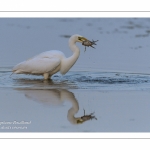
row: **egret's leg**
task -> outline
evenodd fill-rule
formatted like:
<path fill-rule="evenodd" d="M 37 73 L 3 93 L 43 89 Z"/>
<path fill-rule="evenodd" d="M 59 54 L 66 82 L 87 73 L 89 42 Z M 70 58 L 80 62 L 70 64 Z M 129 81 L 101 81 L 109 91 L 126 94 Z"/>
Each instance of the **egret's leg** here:
<path fill-rule="evenodd" d="M 45 80 L 49 79 L 49 73 L 44 73 L 43 75 Z"/>

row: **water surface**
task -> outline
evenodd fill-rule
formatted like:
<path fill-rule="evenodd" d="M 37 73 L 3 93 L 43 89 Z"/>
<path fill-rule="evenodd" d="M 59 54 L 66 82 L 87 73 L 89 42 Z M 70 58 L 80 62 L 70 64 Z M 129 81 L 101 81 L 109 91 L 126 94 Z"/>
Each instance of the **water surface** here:
<path fill-rule="evenodd" d="M 0 111 L 0 132 L 150 132 L 150 120 L 149 116 L 150 112 L 150 64 L 149 60 L 150 52 L 150 19 L 148 18 L 0 18 L 0 34 L 4 36 L 0 36 Z M 89 47 L 85 49 L 80 43 L 76 43 L 81 50 L 79 59 L 66 75 L 57 74 L 53 75 L 51 80 L 45 81 L 42 76 L 22 75 L 11 74 L 11 70 L 14 65 L 44 51 L 55 49 L 61 50 L 68 58 L 72 54 L 68 46 L 68 38 L 74 34 L 79 34 L 84 36 L 90 40 L 99 40 L 94 49 Z M 85 115 L 92 115 L 96 118 L 81 122 L 79 119 Z"/>

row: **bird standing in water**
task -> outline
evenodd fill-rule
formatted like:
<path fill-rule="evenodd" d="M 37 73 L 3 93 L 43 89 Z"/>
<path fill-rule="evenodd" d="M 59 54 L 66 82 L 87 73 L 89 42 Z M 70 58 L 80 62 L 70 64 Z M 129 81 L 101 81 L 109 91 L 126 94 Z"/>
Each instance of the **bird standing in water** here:
<path fill-rule="evenodd" d="M 80 54 L 80 50 L 79 49 L 76 45 L 76 42 L 84 43 L 82 42 L 89 40 L 84 37 L 80 35 L 76 34 L 74 35 L 72 35 L 69 40 L 69 46 L 72 52 L 73 52 L 72 56 L 71 56 L 67 58 L 65 57 L 64 53 L 58 50 L 52 50 L 44 52 L 29 59 L 20 63 L 13 67 L 12 72 L 18 74 L 26 74 L 39 75 L 43 75 L 46 80 L 50 78 L 51 78 L 52 75 L 58 72 L 59 72 L 64 75 L 65 74 L 69 71 L 70 68 L 74 65 L 78 58 Z"/>

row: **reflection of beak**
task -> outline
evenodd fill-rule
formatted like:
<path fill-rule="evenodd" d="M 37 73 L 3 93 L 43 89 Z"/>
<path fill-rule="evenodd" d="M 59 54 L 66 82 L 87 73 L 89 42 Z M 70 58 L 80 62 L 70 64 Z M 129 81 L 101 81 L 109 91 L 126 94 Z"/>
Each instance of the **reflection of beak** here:
<path fill-rule="evenodd" d="M 82 43 L 84 41 L 86 41 L 89 40 L 84 37 L 78 37 L 78 41 Z"/>
<path fill-rule="evenodd" d="M 77 119 L 77 124 L 81 124 L 85 121 L 80 118 Z"/>

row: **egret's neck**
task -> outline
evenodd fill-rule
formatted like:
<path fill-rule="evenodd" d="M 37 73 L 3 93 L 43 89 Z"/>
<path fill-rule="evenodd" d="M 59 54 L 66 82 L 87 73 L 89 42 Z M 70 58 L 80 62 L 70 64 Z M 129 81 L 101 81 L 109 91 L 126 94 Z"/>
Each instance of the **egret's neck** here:
<path fill-rule="evenodd" d="M 73 53 L 73 55 L 67 58 L 66 58 L 62 61 L 61 70 L 60 72 L 63 74 L 67 73 L 72 66 L 74 65 L 78 58 L 80 54 L 80 50 L 79 49 L 76 45 L 76 42 L 69 40 L 69 46 L 70 48 Z"/>
<path fill-rule="evenodd" d="M 80 53 L 80 51 L 78 47 L 76 46 L 76 42 L 71 40 L 69 40 L 69 47 L 71 50 L 72 51 L 74 52 L 72 53 L 76 53 L 76 52 Z"/>
<path fill-rule="evenodd" d="M 62 89 L 60 93 L 60 100 L 62 101 L 66 100 L 64 101 L 69 101 L 70 102 L 72 106 L 68 111 L 67 117 L 70 122 L 70 123 L 75 124 L 77 124 L 77 120 L 79 119 L 74 116 L 79 110 L 79 105 L 77 100 L 72 92 L 67 91 L 63 89 Z"/>

